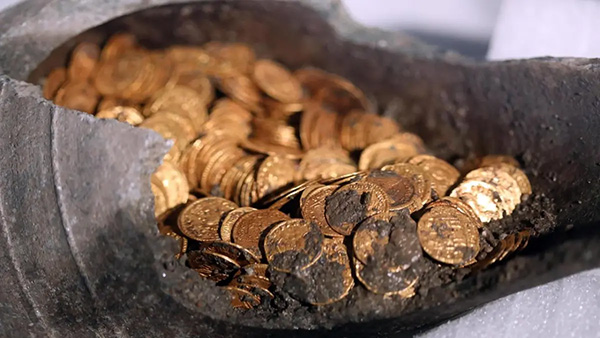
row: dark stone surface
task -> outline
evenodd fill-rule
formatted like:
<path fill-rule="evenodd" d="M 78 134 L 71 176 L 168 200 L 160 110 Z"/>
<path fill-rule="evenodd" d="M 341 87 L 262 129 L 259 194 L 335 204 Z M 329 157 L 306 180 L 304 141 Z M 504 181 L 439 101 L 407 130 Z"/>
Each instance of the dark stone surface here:
<path fill-rule="evenodd" d="M 19 80 L 28 78 L 36 84 L 50 68 L 63 64 L 70 48 L 80 40 L 100 41 L 116 30 L 133 30 L 147 46 L 162 46 L 172 43 L 199 43 L 212 39 L 237 40 L 249 43 L 262 55 L 275 58 L 293 68 L 311 64 L 346 76 L 374 98 L 381 112 L 400 121 L 407 130 L 419 133 L 435 153 L 451 161 L 471 154 L 509 153 L 521 161 L 539 198 L 529 200 L 514 217 L 489 227 L 493 229 L 534 226 L 541 237 L 530 240 L 530 246 L 512 259 L 472 275 L 458 270 L 432 276 L 431 288 L 418 290 L 417 296 L 408 302 L 383 298 L 356 287 L 345 301 L 318 308 L 304 307 L 285 297 L 274 300 L 277 311 L 262 309 L 245 313 L 229 309 L 225 295 L 171 257 L 178 245 L 171 239 L 158 236 L 153 226 L 152 207 L 148 178 L 165 146 L 155 134 L 111 121 L 101 121 L 57 107 L 39 98 L 36 88 L 2 77 L 0 81 L 0 245 L 1 288 L 0 293 L 0 335 L 21 336 L 28 334 L 74 337 L 98 335 L 115 336 L 343 336 L 405 335 L 420 327 L 437 323 L 490 300 L 600 265 L 600 199 L 596 198 L 600 182 L 600 160 L 598 156 L 600 121 L 600 61 L 584 59 L 543 59 L 477 64 L 449 54 L 442 54 L 405 38 L 357 27 L 339 9 L 338 1 L 241 1 L 162 7 L 124 17 L 59 45 L 79 32 L 113 17 L 169 1 L 122 1 L 118 2 L 30 0 L 0 15 L 0 70 Z M 277 328 L 323 328 L 315 331 L 251 329 L 245 326 Z"/>

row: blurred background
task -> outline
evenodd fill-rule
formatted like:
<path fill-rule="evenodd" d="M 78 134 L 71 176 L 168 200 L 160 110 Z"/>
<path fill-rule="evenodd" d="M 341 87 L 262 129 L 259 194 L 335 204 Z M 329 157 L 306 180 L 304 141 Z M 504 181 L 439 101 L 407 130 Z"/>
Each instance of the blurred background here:
<path fill-rule="evenodd" d="M 390 30 L 407 32 L 431 44 L 456 51 L 471 58 L 496 60 L 529 57 L 554 56 L 599 57 L 600 51 L 600 0 L 422 0 L 418 1 L 404 0 L 341 0 L 355 20 L 365 25 Z M 21 0 L 0 0 L 0 9 L 16 3 Z M 78 0 L 64 0 L 66 4 Z"/>

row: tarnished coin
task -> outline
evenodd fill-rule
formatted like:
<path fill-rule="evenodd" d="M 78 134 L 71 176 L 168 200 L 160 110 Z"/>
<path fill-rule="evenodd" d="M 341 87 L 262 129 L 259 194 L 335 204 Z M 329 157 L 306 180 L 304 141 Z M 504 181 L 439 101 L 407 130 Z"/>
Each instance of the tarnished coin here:
<path fill-rule="evenodd" d="M 326 186 L 322 185 L 314 185 L 317 187 L 313 190 L 306 189 L 301 198 L 301 209 L 302 217 L 308 221 L 317 224 L 324 235 L 334 237 L 339 237 L 343 235 L 333 230 L 329 225 L 326 218 L 325 213 L 326 198 L 338 189 L 338 185 L 330 185 Z"/>
<path fill-rule="evenodd" d="M 259 198 L 278 190 L 288 185 L 293 182 L 297 167 L 295 162 L 282 156 L 276 155 L 271 155 L 264 159 L 262 163 L 259 166 L 256 173 L 256 181 L 258 194 Z"/>
<path fill-rule="evenodd" d="M 214 241 L 219 239 L 219 227 L 220 221 L 225 213 L 237 208 L 234 202 L 218 197 L 205 197 L 197 200 L 186 207 L 181 213 L 178 219 L 178 226 L 183 234 L 192 239 L 199 241 Z"/>
<path fill-rule="evenodd" d="M 267 264 L 255 263 L 257 264 L 252 264 L 242 267 L 242 273 L 246 275 L 262 279 L 267 281 L 268 282 L 269 280 L 267 276 L 267 270 L 269 266 Z"/>
<path fill-rule="evenodd" d="M 300 84 L 294 76 L 283 66 L 271 60 L 263 59 L 256 61 L 254 65 L 253 76 L 256 83 L 266 94 L 283 103 L 294 103 L 299 102 L 302 98 L 302 89 Z"/>
<path fill-rule="evenodd" d="M 235 224 L 234 223 L 232 234 L 233 242 L 242 246 L 248 249 L 258 256 L 262 256 L 259 246 L 263 232 L 275 223 L 290 219 L 287 215 L 277 210 L 271 209 L 264 209 L 249 212 L 241 216 Z"/>
<path fill-rule="evenodd" d="M 447 162 L 430 155 L 418 155 L 411 158 L 408 163 L 414 164 L 422 168 L 430 175 L 432 188 L 438 196 L 445 196 L 449 188 L 457 182 L 460 176 L 460 172 Z"/>
<path fill-rule="evenodd" d="M 230 242 L 216 240 L 209 242 L 200 242 L 198 245 L 198 250 L 202 252 L 211 253 L 215 253 L 226 256 L 230 258 L 236 262 L 240 266 L 245 266 L 251 264 L 256 264 L 261 260 L 253 254 L 253 253 L 241 246 Z"/>
<path fill-rule="evenodd" d="M 251 309 L 259 305 L 260 305 L 260 298 L 256 295 L 249 291 L 240 289 L 240 288 L 233 286 L 224 286 L 222 288 L 228 291 L 232 297 L 231 302 L 232 307 L 242 309 Z"/>
<path fill-rule="evenodd" d="M 353 238 L 353 251 L 356 258 L 365 264 L 377 264 L 391 270 L 404 269 L 408 269 L 410 265 L 422 258 L 422 252 L 416 232 L 416 225 L 406 210 L 392 216 L 389 220 L 383 220 L 379 219 L 375 216 L 363 221 L 357 228 Z"/>
<path fill-rule="evenodd" d="M 269 300 L 274 298 L 274 294 L 265 287 L 264 281 L 258 278 L 253 278 L 247 275 L 240 275 L 240 276 L 233 278 L 231 282 L 227 286 L 238 288 L 249 292 L 257 296 L 261 301 L 265 300 Z"/>
<path fill-rule="evenodd" d="M 257 210 L 257 209 L 250 207 L 241 207 L 232 210 L 228 212 L 222 220 L 219 230 L 219 233 L 222 240 L 230 242 L 232 241 L 232 230 L 234 225 L 241 216 L 249 212 Z"/>
<path fill-rule="evenodd" d="M 398 202 L 407 201 L 404 203 L 395 203 L 391 210 L 398 210 L 404 208 L 408 208 L 411 213 L 420 210 L 431 198 L 431 179 L 428 173 L 426 172 L 420 167 L 416 165 L 408 163 L 395 163 L 397 164 L 387 165 L 381 168 L 382 171 L 392 171 L 411 181 L 413 189 L 413 193 L 410 199 L 399 199 Z"/>
<path fill-rule="evenodd" d="M 188 263 L 191 268 L 198 272 L 200 276 L 217 282 L 222 281 L 230 277 L 234 273 L 239 270 L 240 266 L 235 261 L 228 257 L 220 254 L 194 250 L 187 253 L 188 257 Z"/>
<path fill-rule="evenodd" d="M 355 258 L 353 261 L 354 265 L 354 270 L 357 278 L 366 289 L 374 293 L 389 296 L 397 295 L 403 298 L 409 298 L 414 296 L 414 288 L 418 282 L 418 277 L 412 268 L 404 270 L 400 269 L 391 271 L 384 267 L 374 264 L 365 265 L 359 260 Z"/>
<path fill-rule="evenodd" d="M 331 195 L 326 198 L 325 215 L 328 223 L 332 229 L 341 234 L 346 236 L 351 234 L 356 225 L 370 216 L 381 213 L 387 213 L 389 210 L 389 198 L 383 189 L 372 183 L 360 181 L 343 186 Z"/>
<path fill-rule="evenodd" d="M 421 207 L 423 192 L 418 191 L 419 187 L 416 181 L 390 170 L 373 170 L 365 177 L 365 181 L 375 184 L 384 190 L 390 198 L 390 209 L 395 210 L 400 210 L 403 208 L 407 208 L 412 212 L 417 211 Z"/>
<path fill-rule="evenodd" d="M 60 87 L 64 84 L 67 79 L 67 74 L 66 69 L 61 67 L 62 68 L 57 68 L 51 71 L 48 75 L 44 81 L 43 92 L 43 97 L 49 100 L 53 100 L 55 96 Z"/>
<path fill-rule="evenodd" d="M 420 219 L 418 223 L 417 230 L 419 240 L 424 251 L 434 259 L 440 262 L 453 265 L 463 265 L 471 260 L 476 256 L 480 249 L 479 235 L 477 225 L 472 219 L 455 208 L 447 206 L 440 206 L 428 210 Z"/>
<path fill-rule="evenodd" d="M 290 219 L 279 223 L 275 225 L 266 233 L 263 246 L 266 258 L 272 268 L 278 271 L 286 272 L 303 269 L 315 263 L 322 253 L 323 236 L 318 227 L 314 223 L 301 219 Z"/>
<path fill-rule="evenodd" d="M 341 241 L 334 239 L 325 239 L 323 242 L 323 252 L 318 260 L 310 266 L 301 270 L 295 270 L 290 274 L 286 275 L 284 279 L 276 278 L 275 281 L 281 288 L 299 301 L 313 305 L 324 305 L 333 303 L 346 297 L 354 285 L 348 254 L 345 246 Z"/>

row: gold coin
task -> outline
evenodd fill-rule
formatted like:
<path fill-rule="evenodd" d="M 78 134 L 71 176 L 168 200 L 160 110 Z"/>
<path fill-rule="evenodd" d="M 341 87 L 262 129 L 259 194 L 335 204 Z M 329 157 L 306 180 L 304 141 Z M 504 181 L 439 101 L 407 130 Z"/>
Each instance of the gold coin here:
<path fill-rule="evenodd" d="M 532 189 L 531 184 L 526 174 L 522 170 L 515 166 L 504 163 L 499 163 L 495 164 L 488 165 L 488 166 L 496 168 L 509 174 L 517 183 L 522 195 L 528 195 L 532 193 Z"/>
<path fill-rule="evenodd" d="M 203 106 L 208 106 L 213 100 L 215 96 L 215 91 L 213 86 L 209 78 L 205 76 L 203 72 L 197 71 L 191 71 L 180 74 L 177 74 L 175 86 L 182 86 L 190 88 L 194 90 L 198 95 L 199 100 L 205 105 Z"/>
<path fill-rule="evenodd" d="M 316 189 L 312 190 L 306 189 L 302 195 L 301 199 L 302 203 L 301 208 L 302 217 L 308 221 L 317 224 L 324 235 L 334 237 L 344 236 L 331 228 L 327 222 L 325 211 L 326 198 L 331 195 L 334 191 L 338 189 L 337 185 L 322 186 L 316 185 Z"/>
<path fill-rule="evenodd" d="M 98 111 L 95 116 L 101 119 L 115 119 L 122 122 L 125 122 L 134 126 L 141 124 L 144 120 L 143 116 L 138 109 L 133 107 L 121 106 L 116 106 L 111 108 Z"/>
<path fill-rule="evenodd" d="M 278 223 L 271 228 L 266 234 L 264 240 L 264 250 L 267 260 L 272 268 L 278 271 L 285 272 L 289 272 L 306 268 L 315 263 L 322 253 L 323 236 L 320 230 L 314 223 L 301 219 L 290 219 Z"/>
<path fill-rule="evenodd" d="M 346 236 L 350 235 L 357 224 L 370 216 L 381 213 L 387 213 L 389 210 L 389 198 L 383 189 L 372 183 L 363 181 L 359 181 L 341 187 L 326 199 L 325 214 L 327 222 L 334 231 Z"/>
<path fill-rule="evenodd" d="M 414 144 L 402 141 L 405 139 L 393 138 L 375 143 L 365 148 L 360 157 L 359 162 L 359 169 L 361 170 L 381 168 L 383 166 L 387 164 L 392 164 L 398 162 L 402 162 L 414 156 L 419 154 L 419 149 Z"/>
<path fill-rule="evenodd" d="M 67 74 L 65 68 L 56 68 L 51 71 L 46 78 L 44 82 L 43 91 L 43 97 L 49 100 L 53 100 L 57 92 L 67 79 Z"/>
<path fill-rule="evenodd" d="M 392 296 L 396 295 L 402 298 L 411 298 L 414 294 L 414 288 L 419 279 L 416 273 L 412 269 L 400 270 L 393 270 L 391 271 L 384 267 L 373 264 L 366 265 L 354 257 L 354 270 L 357 278 L 365 288 L 371 292 L 388 296 Z"/>
<path fill-rule="evenodd" d="M 97 65 L 100 54 L 100 50 L 98 46 L 89 42 L 82 42 L 76 46 L 72 53 L 67 71 L 69 80 L 72 81 L 88 81 L 91 77 Z"/>
<path fill-rule="evenodd" d="M 102 50 L 101 54 L 101 58 L 106 60 L 113 59 L 126 53 L 127 52 L 135 49 L 137 44 L 136 39 L 132 34 L 126 33 L 119 33 L 111 36 L 106 43 Z"/>
<path fill-rule="evenodd" d="M 255 84 L 248 77 L 241 75 L 237 75 L 233 76 L 228 76 L 220 79 L 218 88 L 233 100 L 249 110 L 259 113 L 263 111 L 260 105 L 261 96 L 259 91 Z"/>
<path fill-rule="evenodd" d="M 158 185 L 153 182 L 151 182 L 151 189 L 154 196 L 154 198 L 155 218 L 162 214 L 168 210 L 167 200 L 164 191 L 161 186 Z"/>
<path fill-rule="evenodd" d="M 465 177 L 465 181 L 472 180 L 486 182 L 496 187 L 501 196 L 502 202 L 501 206 L 506 213 L 510 214 L 518 203 L 520 203 L 521 195 L 521 190 L 516 180 L 509 174 L 507 172 L 496 167 L 483 167 L 469 172 Z"/>
<path fill-rule="evenodd" d="M 232 234 L 233 242 L 242 246 L 253 252 L 256 256 L 262 256 L 259 247 L 261 237 L 264 231 L 274 224 L 281 221 L 290 219 L 287 215 L 277 210 L 271 209 L 264 209 L 248 212 L 240 217 L 233 227 Z"/>
<path fill-rule="evenodd" d="M 477 215 L 481 222 L 486 223 L 492 220 L 501 219 L 504 214 L 504 209 L 501 205 L 503 202 L 501 198 L 501 194 L 497 189 L 497 187 L 485 182 L 473 180 L 469 180 L 461 183 L 451 192 L 450 196 L 458 198 L 470 206 Z"/>
<path fill-rule="evenodd" d="M 282 289 L 287 292 L 293 297 L 303 302 L 314 305 L 325 305 L 333 303 L 346 297 L 354 285 L 354 281 L 350 265 L 350 260 L 345 245 L 340 241 L 333 239 L 324 239 L 322 253 L 319 259 L 313 265 L 301 270 L 294 270 L 288 277 L 292 281 L 282 286 Z M 323 283 L 324 278 L 328 280 L 328 283 Z"/>
<path fill-rule="evenodd" d="M 294 76 L 282 65 L 271 60 L 263 59 L 256 61 L 254 65 L 253 76 L 256 83 L 266 94 L 283 103 L 294 103 L 299 102 L 302 98 L 302 89 L 300 84 Z"/>
<path fill-rule="evenodd" d="M 240 43 L 229 43 L 216 46 L 207 49 L 211 54 L 218 58 L 227 62 L 235 71 L 243 74 L 247 74 L 251 72 L 255 61 L 255 55 L 253 50 L 247 45 Z"/>
<path fill-rule="evenodd" d="M 57 92 L 54 101 L 57 105 L 91 114 L 94 112 L 99 100 L 98 92 L 92 86 L 86 82 L 71 82 L 69 81 L 62 86 Z"/>
<path fill-rule="evenodd" d="M 178 219 L 178 226 L 180 230 L 185 236 L 198 241 L 214 241 L 219 239 L 219 227 L 220 221 L 225 213 L 238 207 L 234 203 L 225 199 L 217 197 L 208 197 L 199 199 L 186 207 L 181 213 Z"/>
<path fill-rule="evenodd" d="M 450 164 L 442 160 L 430 155 L 418 155 L 411 158 L 408 163 L 414 164 L 419 166 L 425 170 L 430 175 L 432 188 L 438 196 L 445 196 L 449 188 L 457 182 L 460 176 L 460 172 Z"/>
<path fill-rule="evenodd" d="M 237 208 L 230 211 L 226 214 L 221 223 L 219 230 L 220 238 L 225 241 L 232 242 L 232 230 L 234 225 L 241 216 L 249 212 L 257 210 L 257 209 L 250 207 L 240 207 L 242 208 Z"/>
<path fill-rule="evenodd" d="M 167 201 L 167 207 L 171 208 L 183 203 L 187 202 L 189 188 L 185 176 L 176 165 L 165 160 L 153 174 L 153 178 L 159 183 L 164 190 Z"/>
<path fill-rule="evenodd" d="M 421 218 L 418 223 L 417 230 L 419 240 L 424 251 L 434 259 L 440 262 L 452 265 L 462 265 L 475 258 L 480 249 L 479 236 L 477 225 L 472 219 L 455 208 L 440 206 L 428 210 Z"/>
<path fill-rule="evenodd" d="M 254 263 L 256 264 L 252 264 L 242 267 L 242 273 L 249 276 L 258 278 L 264 280 L 265 280 L 270 283 L 268 278 L 267 275 L 268 264 Z"/>
<path fill-rule="evenodd" d="M 198 132 L 202 130 L 202 126 L 208 116 L 203 100 L 196 91 L 190 88 L 182 86 L 175 86 L 170 88 L 165 88 L 155 93 L 145 107 L 143 113 L 147 117 L 162 111 L 167 111 L 188 117 L 192 121 L 195 131 Z"/>
<path fill-rule="evenodd" d="M 251 309 L 256 306 L 260 305 L 260 298 L 249 291 L 245 290 L 232 286 L 224 286 L 222 288 L 228 291 L 231 296 L 231 303 L 232 307 L 242 309 Z"/>
<path fill-rule="evenodd" d="M 131 90 L 139 87 L 143 82 L 144 78 L 153 66 L 151 58 L 148 54 L 139 52 L 124 54 L 118 57 L 108 59 L 101 61 L 98 65 L 96 75 L 94 79 L 94 84 L 96 88 L 102 95 L 121 98 L 127 98 L 126 93 L 131 92 Z"/>
<path fill-rule="evenodd" d="M 256 181 L 259 198 L 278 190 L 292 183 L 297 169 L 296 163 L 293 161 L 283 156 L 276 155 L 272 155 L 265 158 L 259 166 L 256 172 Z"/>
<path fill-rule="evenodd" d="M 399 174 L 393 171 L 385 170 L 373 170 L 365 177 L 365 181 L 375 184 L 384 190 L 388 195 L 390 199 L 390 209 L 395 210 L 399 210 L 403 208 L 408 208 L 411 213 L 417 211 L 420 207 L 422 200 L 422 195 L 416 182 L 408 177 Z"/>
<path fill-rule="evenodd" d="M 239 270 L 240 266 L 229 257 L 215 253 L 193 250 L 188 253 L 188 263 L 191 268 L 198 272 L 200 276 L 214 281 L 219 282 L 229 278 L 234 273 Z"/>
<path fill-rule="evenodd" d="M 390 209 L 393 210 L 399 210 L 403 208 L 408 208 L 411 213 L 420 210 L 431 198 L 431 179 L 428 173 L 426 172 L 420 167 L 413 164 L 405 163 L 395 163 L 397 164 L 387 165 L 381 168 L 382 171 L 392 171 L 409 180 L 410 180 L 413 188 L 411 198 L 408 200 L 397 200 Z"/>
<path fill-rule="evenodd" d="M 239 266 L 244 266 L 259 263 L 260 259 L 251 252 L 243 247 L 233 243 L 219 240 L 208 242 L 200 242 L 198 245 L 198 250 L 205 253 L 214 253 L 222 255 L 227 257 L 235 261 Z"/>
<path fill-rule="evenodd" d="M 316 181 L 306 181 L 296 186 L 286 190 L 278 194 L 271 196 L 267 196 L 268 198 L 257 201 L 257 205 L 263 207 L 268 207 L 274 209 L 278 209 L 294 198 L 300 194 L 309 186 L 316 183 Z"/>
<path fill-rule="evenodd" d="M 319 183 L 327 185 L 332 184 L 336 184 L 340 185 L 354 182 L 359 180 L 363 178 L 367 175 L 367 171 L 359 171 L 357 172 L 349 173 L 338 177 L 334 177 L 326 179 L 322 179 L 318 180 Z"/>
<path fill-rule="evenodd" d="M 433 202 L 429 203 L 426 207 L 427 209 L 442 205 L 454 207 L 464 214 L 468 216 L 477 223 L 477 227 L 480 228 L 483 226 L 478 216 L 475 212 L 471 207 L 471 206 L 466 203 L 460 199 L 455 197 L 446 196 Z"/>

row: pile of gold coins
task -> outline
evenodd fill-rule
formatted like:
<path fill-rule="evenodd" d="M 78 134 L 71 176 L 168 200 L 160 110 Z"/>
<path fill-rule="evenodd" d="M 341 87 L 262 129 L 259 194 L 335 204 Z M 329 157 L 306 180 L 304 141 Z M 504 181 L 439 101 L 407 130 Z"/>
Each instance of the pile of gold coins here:
<path fill-rule="evenodd" d="M 340 76 L 309 67 L 291 71 L 275 61 L 258 58 L 250 47 L 239 43 L 210 42 L 202 46 L 174 46 L 162 51 L 142 48 L 130 34 L 113 35 L 103 47 L 83 42 L 74 49 L 67 67 L 53 70 L 45 79 L 43 95 L 59 105 L 153 130 L 174 143 L 150 181 L 155 198 L 155 210 L 160 233 L 178 239 L 181 248 L 176 257 L 185 257 L 187 266 L 231 293 L 234 307 L 249 309 L 273 298 L 275 289 L 282 290 L 305 304 L 324 305 L 343 299 L 355 287 L 364 287 L 371 292 L 404 298 L 412 297 L 419 286 L 419 266 L 425 259 L 445 266 L 482 268 L 527 245 L 529 230 L 503 234 L 487 252 L 482 249 L 484 224 L 510 215 L 523 198 L 532 193 L 528 179 L 515 160 L 502 155 L 486 156 L 459 170 L 449 163 L 429 154 L 421 137 L 403 130 L 395 121 L 375 114 L 371 103 L 359 88 Z M 288 291 L 283 284 L 295 286 Z"/>

